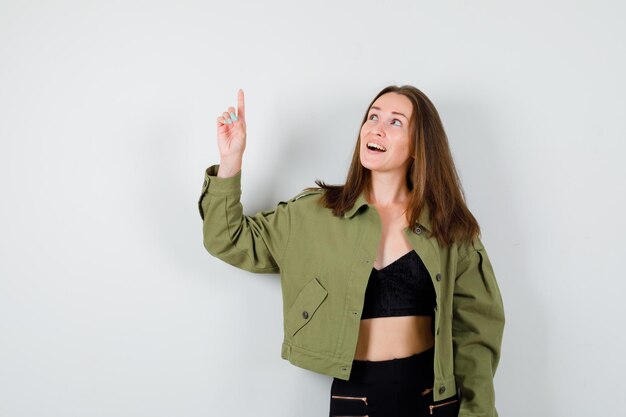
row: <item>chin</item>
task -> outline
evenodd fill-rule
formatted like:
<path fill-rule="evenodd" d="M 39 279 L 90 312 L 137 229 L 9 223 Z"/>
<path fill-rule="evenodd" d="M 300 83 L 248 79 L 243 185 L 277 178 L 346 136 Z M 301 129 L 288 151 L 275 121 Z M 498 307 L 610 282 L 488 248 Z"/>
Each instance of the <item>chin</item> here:
<path fill-rule="evenodd" d="M 367 169 L 371 169 L 369 164 L 366 162 L 365 163 L 362 157 L 360 157 L 360 162 L 363 167 Z"/>
<path fill-rule="evenodd" d="M 361 160 L 361 165 L 365 168 L 371 171 L 377 171 L 378 169 L 378 167 L 377 166 L 372 164 L 364 163 Z"/>
<path fill-rule="evenodd" d="M 379 167 L 380 166 L 375 163 L 370 162 L 372 161 L 365 161 L 364 163 L 364 158 L 362 157 L 361 156 L 360 161 L 362 166 L 370 170 L 377 170 Z"/>

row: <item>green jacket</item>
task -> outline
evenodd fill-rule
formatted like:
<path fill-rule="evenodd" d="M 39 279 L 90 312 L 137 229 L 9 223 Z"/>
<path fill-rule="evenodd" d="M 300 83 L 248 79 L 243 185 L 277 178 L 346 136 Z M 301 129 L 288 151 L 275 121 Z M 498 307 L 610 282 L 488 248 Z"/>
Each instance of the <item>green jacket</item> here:
<path fill-rule="evenodd" d="M 204 246 L 210 254 L 238 268 L 255 273 L 280 273 L 283 305 L 284 330 L 281 357 L 296 366 L 348 381 L 356 348 L 365 291 L 381 238 L 381 222 L 375 207 L 368 204 L 363 194 L 343 217 L 337 217 L 317 203 L 323 191 L 304 191 L 286 201 L 280 201 L 274 209 L 259 212 L 251 216 L 244 215 L 241 201 L 241 171 L 228 178 L 217 177 L 219 163 L 206 168 L 198 206 L 203 223 Z M 434 314 L 435 350 L 433 392 L 435 402 L 450 397 L 459 390 L 461 396 L 460 417 L 484 416 L 497 417 L 493 380 L 499 360 L 505 318 L 502 299 L 487 253 L 479 238 L 473 243 L 442 248 L 430 233 L 429 213 L 426 207 L 415 227 L 403 229 L 407 238 L 428 269 L 436 291 L 437 303 Z"/>

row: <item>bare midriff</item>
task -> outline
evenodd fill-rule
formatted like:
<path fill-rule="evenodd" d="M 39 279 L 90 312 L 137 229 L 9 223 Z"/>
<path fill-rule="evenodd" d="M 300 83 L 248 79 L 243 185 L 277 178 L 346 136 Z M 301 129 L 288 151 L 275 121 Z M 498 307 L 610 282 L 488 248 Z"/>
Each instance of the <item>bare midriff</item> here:
<path fill-rule="evenodd" d="M 431 328 L 432 316 L 399 316 L 397 317 L 379 317 L 361 320 L 358 340 L 354 359 L 360 360 L 377 361 L 407 357 L 427 350 L 434 346 L 434 340 Z"/>

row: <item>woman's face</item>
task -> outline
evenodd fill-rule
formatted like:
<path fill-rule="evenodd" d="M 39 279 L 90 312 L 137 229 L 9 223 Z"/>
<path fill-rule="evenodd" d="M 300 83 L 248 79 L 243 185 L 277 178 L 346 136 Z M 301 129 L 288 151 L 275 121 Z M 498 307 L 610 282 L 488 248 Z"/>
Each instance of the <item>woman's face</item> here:
<path fill-rule="evenodd" d="M 410 162 L 410 142 L 409 121 L 413 108 L 411 101 L 403 95 L 391 92 L 381 95 L 370 107 L 367 118 L 360 131 L 360 159 L 363 166 L 373 171 L 389 171 L 400 170 L 404 174 Z M 367 146 L 374 143 L 383 147 L 383 152 L 371 149 Z"/>

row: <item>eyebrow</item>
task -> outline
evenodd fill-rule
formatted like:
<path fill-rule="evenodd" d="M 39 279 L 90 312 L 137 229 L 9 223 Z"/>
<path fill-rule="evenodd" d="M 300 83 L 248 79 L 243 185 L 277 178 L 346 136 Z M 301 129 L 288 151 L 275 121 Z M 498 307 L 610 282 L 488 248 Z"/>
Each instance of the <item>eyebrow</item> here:
<path fill-rule="evenodd" d="M 393 111 L 390 113 L 400 115 L 404 117 L 408 120 L 409 120 L 408 117 L 403 114 L 403 113 Z M 370 110 L 372 109 L 381 110 L 380 108 L 376 106 L 372 106 L 370 109 Z"/>

